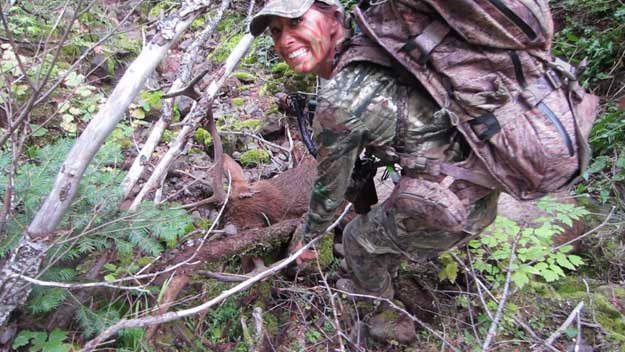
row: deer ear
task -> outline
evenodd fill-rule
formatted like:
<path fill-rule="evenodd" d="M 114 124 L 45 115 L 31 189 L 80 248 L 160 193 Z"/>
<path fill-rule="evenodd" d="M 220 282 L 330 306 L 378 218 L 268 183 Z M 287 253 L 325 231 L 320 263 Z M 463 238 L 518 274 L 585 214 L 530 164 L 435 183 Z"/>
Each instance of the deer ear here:
<path fill-rule="evenodd" d="M 223 154 L 223 166 L 224 174 L 226 175 L 230 172 L 233 184 L 236 183 L 248 183 L 244 176 L 241 166 L 233 159 L 227 154 Z"/>

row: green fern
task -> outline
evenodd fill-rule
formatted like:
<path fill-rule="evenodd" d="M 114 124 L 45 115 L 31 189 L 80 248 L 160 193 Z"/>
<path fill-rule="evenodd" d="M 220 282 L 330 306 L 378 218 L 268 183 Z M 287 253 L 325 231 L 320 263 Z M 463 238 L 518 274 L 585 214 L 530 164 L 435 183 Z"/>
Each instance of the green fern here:
<path fill-rule="evenodd" d="M 47 313 L 59 307 L 62 302 L 67 298 L 67 290 L 63 288 L 51 288 L 38 286 L 34 286 L 28 303 L 28 308 L 32 313 L 37 314 Z"/>
<path fill-rule="evenodd" d="M 119 311 L 112 306 L 109 306 L 102 310 L 98 311 L 94 311 L 84 306 L 79 306 L 76 312 L 75 319 L 78 323 L 82 331 L 83 337 L 88 338 L 100 333 L 103 329 L 120 320 L 122 316 Z"/>

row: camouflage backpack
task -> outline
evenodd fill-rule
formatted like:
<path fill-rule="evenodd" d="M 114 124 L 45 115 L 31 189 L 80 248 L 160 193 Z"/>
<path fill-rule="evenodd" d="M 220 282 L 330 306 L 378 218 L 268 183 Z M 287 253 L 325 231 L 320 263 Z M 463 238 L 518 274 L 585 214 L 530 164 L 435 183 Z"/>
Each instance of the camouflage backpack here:
<path fill-rule="evenodd" d="M 587 166 L 590 155 L 587 139 L 597 113 L 598 97 L 584 92 L 577 82 L 575 68 L 563 61 L 552 57 L 550 53 L 553 25 L 547 0 L 378 0 L 370 4 L 365 0 L 355 9 L 354 16 L 362 32 L 378 44 L 400 65 L 417 79 L 441 107 L 441 113 L 447 113 L 499 186 L 519 200 L 533 199 L 564 188 L 571 184 Z"/>

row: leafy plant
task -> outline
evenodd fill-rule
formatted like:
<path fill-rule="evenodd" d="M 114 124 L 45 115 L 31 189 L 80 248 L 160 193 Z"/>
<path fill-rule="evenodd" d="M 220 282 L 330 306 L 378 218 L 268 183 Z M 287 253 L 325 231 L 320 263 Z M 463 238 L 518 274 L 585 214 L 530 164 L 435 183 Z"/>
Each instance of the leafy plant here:
<path fill-rule="evenodd" d="M 566 276 L 563 269 L 574 270 L 585 263 L 578 255 L 568 254 L 573 248 L 570 244 L 552 252 L 553 238 L 564 231 L 562 225 L 572 226 L 574 221 L 578 220 L 589 213 L 583 208 L 571 204 L 559 203 L 553 198 L 547 197 L 538 202 L 538 206 L 550 215 L 535 219 L 540 226 L 523 228 L 511 221 L 501 217 L 496 222 L 492 232 L 484 236 L 480 240 L 472 241 L 470 245 L 476 255 L 474 265 L 476 270 L 487 273 L 496 280 L 502 282 L 504 278 L 506 266 L 511 253 L 510 239 L 518 238 L 518 244 L 515 255 L 516 259 L 512 266 L 512 281 L 521 288 L 535 276 L 541 277 L 549 283 Z M 490 257 L 496 261 L 495 265 L 489 264 L 484 255 L 490 251 Z"/>
<path fill-rule="evenodd" d="M 56 329 L 49 334 L 44 331 L 38 331 L 22 330 L 15 339 L 12 346 L 13 349 L 17 349 L 24 346 L 31 345 L 30 351 L 35 352 L 67 352 L 71 350 L 73 346 L 71 344 L 63 343 L 63 341 L 67 339 L 67 332 Z"/>
<path fill-rule="evenodd" d="M 536 277 L 539 277 L 550 283 L 566 276 L 565 270 L 575 270 L 584 263 L 581 257 L 568 253 L 574 248 L 569 245 L 553 250 L 553 238 L 564 231 L 563 225 L 572 226 L 573 222 L 587 215 L 588 211 L 575 205 L 557 202 L 554 198 L 546 197 L 539 201 L 538 206 L 549 215 L 535 219 L 537 226 L 524 227 L 509 219 L 499 216 L 480 238 L 469 242 L 469 246 L 473 261 L 473 267 L 496 287 L 501 287 L 505 282 L 511 256 L 514 254 L 511 279 L 520 289 Z M 441 279 L 455 280 L 456 271 L 449 257 L 443 256 L 444 269 L 438 274 Z M 516 249 L 512 253 L 512 244 L 515 240 L 517 244 Z"/>

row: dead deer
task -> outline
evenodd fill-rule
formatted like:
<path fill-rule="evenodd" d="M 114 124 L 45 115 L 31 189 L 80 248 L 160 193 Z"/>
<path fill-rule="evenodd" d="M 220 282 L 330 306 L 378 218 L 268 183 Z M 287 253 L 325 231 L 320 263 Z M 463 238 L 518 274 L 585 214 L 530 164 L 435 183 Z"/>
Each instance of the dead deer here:
<path fill-rule="evenodd" d="M 241 166 L 228 155 L 224 155 L 224 173 L 230 172 L 232 183 L 231 194 L 228 201 L 229 203 L 225 215 L 228 221 L 236 225 L 238 230 L 243 230 L 268 226 L 287 219 L 301 217 L 308 208 L 310 193 L 317 173 L 315 160 L 307 156 L 297 166 L 286 171 L 273 178 L 250 183 L 245 179 Z"/>

